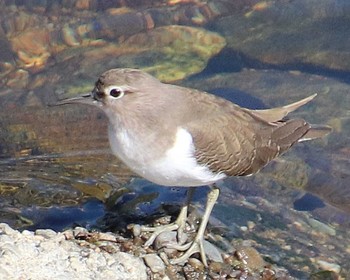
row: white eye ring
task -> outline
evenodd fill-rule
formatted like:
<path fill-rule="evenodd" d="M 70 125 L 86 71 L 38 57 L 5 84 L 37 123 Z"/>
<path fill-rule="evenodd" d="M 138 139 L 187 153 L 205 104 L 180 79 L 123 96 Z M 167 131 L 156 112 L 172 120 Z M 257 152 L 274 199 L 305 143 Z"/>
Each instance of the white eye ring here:
<path fill-rule="evenodd" d="M 125 92 L 124 92 L 123 88 L 120 87 L 116 87 L 115 86 L 107 88 L 107 93 L 112 97 L 116 99 L 118 99 L 122 97 L 123 97 Z"/>

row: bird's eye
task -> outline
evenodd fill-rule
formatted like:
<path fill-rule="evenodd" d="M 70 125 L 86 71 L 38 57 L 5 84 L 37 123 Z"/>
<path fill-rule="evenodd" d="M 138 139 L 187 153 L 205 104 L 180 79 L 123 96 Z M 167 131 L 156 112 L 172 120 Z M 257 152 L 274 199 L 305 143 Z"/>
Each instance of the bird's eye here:
<path fill-rule="evenodd" d="M 111 88 L 109 92 L 110 96 L 114 97 L 115 98 L 120 98 L 124 95 L 124 91 L 120 88 Z"/>

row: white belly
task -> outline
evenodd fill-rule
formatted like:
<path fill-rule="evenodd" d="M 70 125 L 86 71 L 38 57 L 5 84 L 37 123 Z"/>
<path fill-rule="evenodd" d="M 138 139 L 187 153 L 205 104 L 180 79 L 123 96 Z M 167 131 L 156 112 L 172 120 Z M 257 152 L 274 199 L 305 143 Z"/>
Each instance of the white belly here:
<path fill-rule="evenodd" d="M 113 153 L 123 161 L 132 171 L 148 180 L 160 185 L 171 186 L 198 186 L 211 184 L 226 177 L 224 173 L 215 174 L 209 170 L 206 166 L 200 165 L 196 162 L 194 155 L 194 148 L 191 134 L 184 129 L 179 128 L 176 135 L 176 140 L 174 144 L 164 155 L 160 157 L 149 148 L 148 144 L 143 143 L 141 139 L 135 139 L 132 134 L 125 130 L 120 130 L 116 131 L 110 128 L 109 133 L 109 137 L 110 143 Z M 156 146 L 156 143 L 151 144 Z"/>

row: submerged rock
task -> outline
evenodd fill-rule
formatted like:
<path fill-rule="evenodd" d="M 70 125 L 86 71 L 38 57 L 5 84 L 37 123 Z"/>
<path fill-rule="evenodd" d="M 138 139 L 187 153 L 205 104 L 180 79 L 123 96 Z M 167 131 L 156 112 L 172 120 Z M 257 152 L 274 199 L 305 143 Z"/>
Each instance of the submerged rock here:
<path fill-rule="evenodd" d="M 125 53 L 131 54 L 149 52 L 144 57 L 133 56 L 123 62 L 130 63 L 129 67 L 150 68 L 149 71 L 161 78 L 168 81 L 180 79 L 187 75 L 199 72 L 204 68 L 208 58 L 218 53 L 225 43 L 222 37 L 204 29 L 200 31 L 189 27 L 170 27 L 174 25 L 192 25 L 201 26 L 236 9 L 237 5 L 222 1 L 213 1 L 205 2 L 191 1 L 183 5 L 179 2 L 172 5 L 165 5 L 160 1 L 116 2 L 104 4 L 99 2 L 77 0 L 71 3 L 59 3 L 52 5 L 46 2 L 30 1 L 25 4 L 15 2 L 11 7 L 11 1 L 2 4 L 0 26 L 0 45 L 3 51 L 0 61 L 0 69 L 15 71 L 21 68 L 33 73 L 37 73 L 65 59 L 85 52 L 87 48 L 97 48 L 111 44 L 117 46 L 118 50 L 113 54 L 113 60 L 118 54 Z M 11 88 L 24 88 L 28 84 L 16 85 L 14 77 L 8 76 L 2 83 Z M 151 63 L 156 59 L 162 61 L 151 69 Z M 119 47 L 119 43 L 130 40 L 123 44 Z M 155 47 L 152 54 L 150 51 L 151 47 Z M 170 67 L 179 68 L 171 71 Z M 123 50 L 123 45 L 128 51 Z M 104 68 L 102 72 L 108 69 Z"/>
<path fill-rule="evenodd" d="M 294 1 L 262 1 L 250 7 L 245 13 L 239 12 L 219 20 L 215 28 L 223 33 L 227 39 L 229 47 L 252 59 L 257 59 L 256 65 L 264 63 L 268 66 L 286 67 L 290 66 L 303 68 L 312 67 L 322 67 L 333 70 L 350 71 L 350 53 L 349 49 L 350 41 L 349 18 L 345 15 L 349 14 L 350 8 L 347 1 L 341 0 L 313 0 L 309 1 L 298 0 Z"/>
<path fill-rule="evenodd" d="M 131 63 L 126 62 L 125 66 L 130 65 L 134 67 L 139 67 L 155 76 L 161 80 L 168 82 L 182 79 L 189 75 L 197 73 L 201 71 L 205 68 L 207 63 L 210 58 L 219 53 L 226 43 L 223 37 L 216 33 L 199 28 L 173 25 L 175 26 L 169 26 L 157 28 L 146 33 L 141 33 L 133 36 L 126 40 L 122 45 L 126 48 L 132 48 L 136 46 L 140 54 L 135 57 L 131 57 Z"/>

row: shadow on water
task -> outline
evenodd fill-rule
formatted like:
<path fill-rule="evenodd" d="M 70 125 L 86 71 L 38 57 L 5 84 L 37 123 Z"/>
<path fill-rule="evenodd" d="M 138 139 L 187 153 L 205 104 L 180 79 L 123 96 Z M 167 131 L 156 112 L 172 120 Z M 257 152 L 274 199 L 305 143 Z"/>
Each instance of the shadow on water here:
<path fill-rule="evenodd" d="M 231 48 L 226 47 L 218 54 L 210 59 L 205 69 L 200 73 L 192 76 L 192 78 L 199 78 L 219 73 L 226 73 L 239 72 L 246 68 L 250 69 L 263 70 L 297 71 L 305 73 L 327 77 L 349 84 L 350 84 L 350 72 L 348 71 L 335 70 L 309 63 L 298 62 L 294 63 L 278 64 L 267 63 L 251 57 L 241 52 Z"/>
<path fill-rule="evenodd" d="M 36 221 L 33 225 L 22 226 L 21 229 L 33 230 L 40 229 L 52 229 L 58 232 L 70 228 L 77 226 L 81 226 L 90 229 L 94 228 L 98 219 L 104 215 L 105 211 L 103 202 L 96 199 L 88 199 L 87 201 L 77 206 L 67 206 L 63 207 L 59 205 L 47 207 L 45 208 L 36 206 L 32 206 L 28 208 L 24 208 L 21 212 L 21 216 L 28 221 Z"/>

